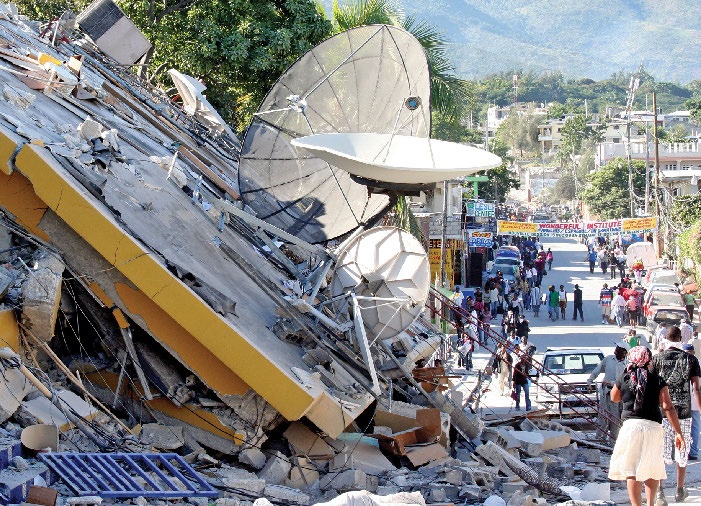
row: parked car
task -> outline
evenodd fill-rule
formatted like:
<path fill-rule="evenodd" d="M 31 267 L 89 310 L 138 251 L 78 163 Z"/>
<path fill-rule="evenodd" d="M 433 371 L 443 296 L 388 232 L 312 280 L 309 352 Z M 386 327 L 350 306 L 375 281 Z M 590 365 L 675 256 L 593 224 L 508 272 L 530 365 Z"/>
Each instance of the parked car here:
<path fill-rule="evenodd" d="M 661 322 L 665 322 L 668 325 L 679 325 L 683 319 L 687 318 L 688 314 L 684 307 L 670 306 L 652 306 L 649 311 L 646 323 L 646 328 L 653 334 L 657 327 Z"/>
<path fill-rule="evenodd" d="M 496 251 L 495 258 L 505 257 L 512 258 L 521 259 L 521 254 L 517 247 L 513 246 L 502 246 Z"/>
<path fill-rule="evenodd" d="M 537 378 L 536 401 L 548 408 L 556 409 L 560 414 L 589 412 L 593 412 L 594 408 L 588 406 L 589 402 L 595 403 L 598 399 L 596 385 L 587 383 L 590 374 L 603 359 L 604 355 L 600 349 L 578 348 L 548 348 L 541 358 L 544 370 L 539 373 Z"/>
<path fill-rule="evenodd" d="M 652 271 L 649 277 L 648 284 L 649 285 L 656 283 L 662 283 L 674 285 L 675 282 L 681 284 L 681 281 L 677 275 L 675 271 L 668 269 L 658 269 Z"/>
<path fill-rule="evenodd" d="M 680 293 L 672 286 L 673 290 L 667 289 L 659 289 L 647 291 L 643 299 L 643 315 L 645 319 L 650 317 L 652 309 L 658 306 L 669 306 L 685 308 L 683 299 Z"/>

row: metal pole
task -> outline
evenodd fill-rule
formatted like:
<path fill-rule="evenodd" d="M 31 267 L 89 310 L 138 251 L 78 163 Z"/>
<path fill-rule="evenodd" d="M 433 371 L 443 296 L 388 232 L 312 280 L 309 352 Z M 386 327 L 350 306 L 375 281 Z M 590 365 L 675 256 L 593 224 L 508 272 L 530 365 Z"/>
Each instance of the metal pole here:
<path fill-rule="evenodd" d="M 445 287 L 446 277 L 445 261 L 446 259 L 446 246 L 448 203 L 448 181 L 446 180 L 443 184 L 443 205 L 442 222 L 441 239 L 440 262 L 440 278 L 441 288 Z"/>
<path fill-rule="evenodd" d="M 645 125 L 646 151 L 645 164 L 645 201 L 644 206 L 645 216 L 649 215 L 650 186 L 650 175 L 649 160 L 650 156 L 649 143 L 649 126 L 646 118 Z"/>
<path fill-rule="evenodd" d="M 655 201 L 655 215 L 658 221 L 658 228 L 660 225 L 660 204 L 659 181 L 659 147 L 657 121 L 657 107 L 656 92 L 653 90 L 653 106 L 654 112 L 653 119 L 654 121 L 653 126 L 654 148 L 654 167 L 655 175 L 654 179 Z M 657 233 L 654 237 L 657 239 L 657 245 L 656 249 L 658 258 L 660 258 L 664 248 L 660 238 L 659 227 Z"/>

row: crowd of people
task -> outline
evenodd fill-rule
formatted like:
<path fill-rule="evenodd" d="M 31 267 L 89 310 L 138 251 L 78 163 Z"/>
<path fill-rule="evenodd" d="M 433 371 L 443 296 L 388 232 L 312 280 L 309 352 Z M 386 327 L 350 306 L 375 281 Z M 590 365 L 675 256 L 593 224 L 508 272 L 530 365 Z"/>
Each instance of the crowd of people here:
<path fill-rule="evenodd" d="M 610 416 L 600 417 L 598 436 L 615 444 L 609 474 L 610 479 L 626 481 L 631 505 L 641 505 L 643 488 L 649 505 L 667 505 L 660 482 L 666 478 L 665 464 L 676 463 L 676 500 L 681 503 L 687 496 L 685 481 L 687 461 L 699 459 L 699 434 L 701 427 L 701 392 L 699 382 L 701 369 L 694 355 L 693 343 L 698 334 L 692 324 L 694 306 L 693 295 L 684 299 L 692 316 L 677 326 L 660 324 L 650 342 L 637 329 L 644 321 L 642 310 L 644 293 L 640 269 L 627 269 L 625 253 L 619 244 L 590 244 L 587 255 L 591 274 L 598 268 L 609 281 L 604 283 L 599 295 L 602 323 L 629 327 L 611 355 L 607 357 L 590 373 L 590 382 L 597 381 L 600 405 Z M 496 377 L 499 393 L 513 398 L 516 410 L 532 408 L 529 389 L 533 367 L 530 359 L 537 349 L 531 340 L 530 311 L 536 319 L 544 305 L 551 321 L 568 319 L 567 309 L 571 303 L 570 319 L 584 321 L 582 290 L 577 283 L 571 293 L 561 284 L 541 287 L 554 262 L 553 252 L 535 240 L 517 243 L 523 264 L 513 266 L 513 282 L 499 270 L 488 278 L 482 289 L 476 289 L 473 296 L 463 297 L 461 291 L 456 289 L 454 301 L 470 316 L 469 322 L 460 322 L 460 315 L 455 315 L 458 340 L 459 367 L 473 368 L 472 353 L 489 339 L 488 327 L 500 332 L 502 338 L 488 364 Z"/>

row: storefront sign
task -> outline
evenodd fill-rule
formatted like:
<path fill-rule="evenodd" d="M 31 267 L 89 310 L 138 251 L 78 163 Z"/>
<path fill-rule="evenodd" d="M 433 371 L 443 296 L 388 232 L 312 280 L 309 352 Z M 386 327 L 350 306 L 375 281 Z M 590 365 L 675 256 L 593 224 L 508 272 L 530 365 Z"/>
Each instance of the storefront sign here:
<path fill-rule="evenodd" d="M 480 231 L 473 231 L 469 233 L 469 247 L 491 247 L 493 243 L 493 236 L 492 232 Z"/>

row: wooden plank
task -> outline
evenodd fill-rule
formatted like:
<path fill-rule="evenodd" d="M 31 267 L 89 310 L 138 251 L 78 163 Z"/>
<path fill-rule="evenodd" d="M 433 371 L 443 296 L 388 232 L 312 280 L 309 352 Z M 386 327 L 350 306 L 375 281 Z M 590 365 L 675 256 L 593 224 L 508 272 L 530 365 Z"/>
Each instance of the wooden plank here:
<path fill-rule="evenodd" d="M 178 151 L 191 162 L 220 189 L 229 195 L 233 200 L 241 200 L 241 196 L 218 175 L 184 146 L 179 146 Z"/>

